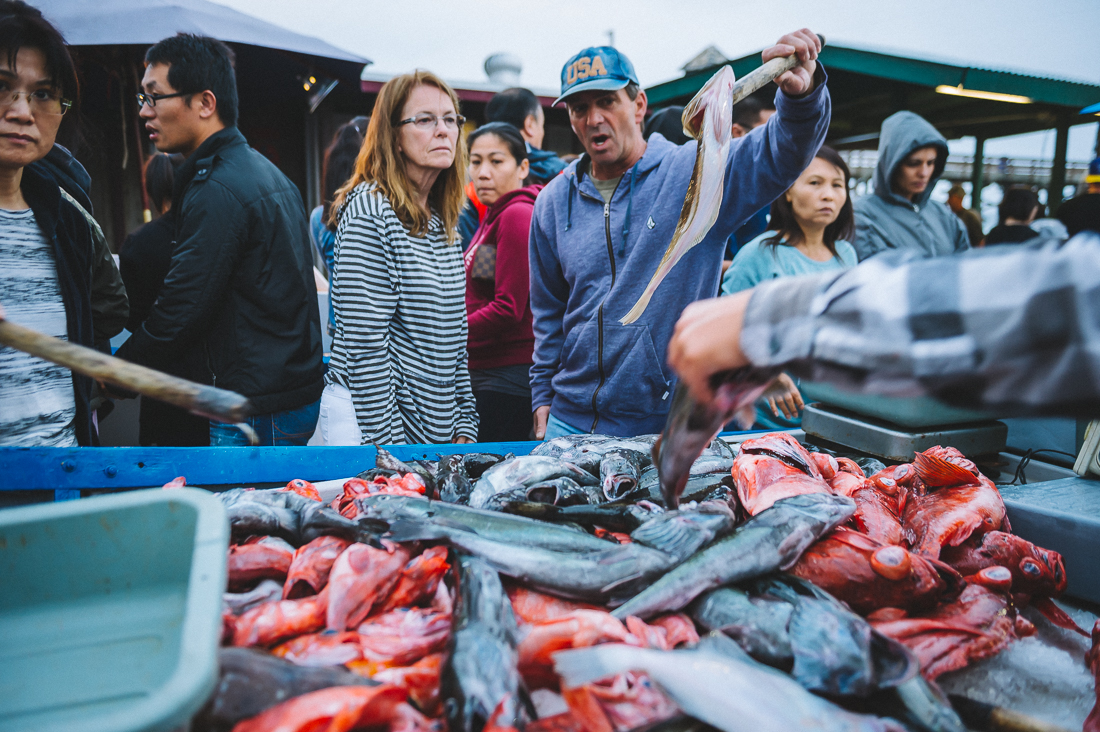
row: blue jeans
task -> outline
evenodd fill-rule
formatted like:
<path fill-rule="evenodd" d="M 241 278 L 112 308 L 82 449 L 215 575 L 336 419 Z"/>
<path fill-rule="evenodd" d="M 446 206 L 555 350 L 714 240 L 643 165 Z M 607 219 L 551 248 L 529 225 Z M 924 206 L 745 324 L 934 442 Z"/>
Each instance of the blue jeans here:
<path fill-rule="evenodd" d="M 568 435 L 583 434 L 587 431 L 576 428 L 564 422 L 556 417 L 551 413 L 548 417 L 546 431 L 544 439 L 549 440 Z"/>
<path fill-rule="evenodd" d="M 257 432 L 260 446 L 305 446 L 312 435 L 317 424 L 320 404 L 319 400 L 297 409 L 248 418 L 247 423 Z M 248 437 L 234 425 L 210 421 L 210 445 L 220 447 L 249 446 Z"/>

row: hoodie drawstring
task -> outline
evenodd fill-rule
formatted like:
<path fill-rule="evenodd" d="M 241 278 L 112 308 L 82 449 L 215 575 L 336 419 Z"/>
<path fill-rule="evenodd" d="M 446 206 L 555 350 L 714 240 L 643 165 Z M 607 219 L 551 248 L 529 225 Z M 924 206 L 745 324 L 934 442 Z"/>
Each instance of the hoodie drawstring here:
<path fill-rule="evenodd" d="M 570 189 L 567 195 L 567 220 L 565 228 L 567 232 L 571 227 L 571 221 L 573 205 L 573 195 L 577 180 L 576 176 L 574 175 L 571 182 Z"/>
<path fill-rule="evenodd" d="M 625 245 L 629 234 L 629 230 L 632 208 L 634 189 L 636 166 L 631 168 L 630 180 L 629 184 L 630 188 L 628 196 L 628 204 L 622 230 L 622 241 L 619 253 L 621 255 L 625 254 Z"/>

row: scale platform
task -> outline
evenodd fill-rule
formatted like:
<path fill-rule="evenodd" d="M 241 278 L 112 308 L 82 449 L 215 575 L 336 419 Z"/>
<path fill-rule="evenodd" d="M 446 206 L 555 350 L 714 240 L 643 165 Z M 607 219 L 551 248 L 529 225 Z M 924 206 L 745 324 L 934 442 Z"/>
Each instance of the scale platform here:
<path fill-rule="evenodd" d="M 805 406 L 801 428 L 815 441 L 822 441 L 892 461 L 905 462 L 912 460 L 913 454 L 937 445 L 951 445 L 967 455 L 984 455 L 1000 453 L 1006 447 L 1008 428 L 1004 423 L 993 420 L 939 426 L 905 427 L 822 403 L 816 403 Z"/>

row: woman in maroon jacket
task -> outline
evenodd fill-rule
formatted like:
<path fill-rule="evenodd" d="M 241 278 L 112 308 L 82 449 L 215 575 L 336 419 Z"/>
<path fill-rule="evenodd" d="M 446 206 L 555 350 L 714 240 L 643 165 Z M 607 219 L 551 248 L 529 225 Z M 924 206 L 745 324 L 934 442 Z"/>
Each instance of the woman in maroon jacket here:
<path fill-rule="evenodd" d="M 522 186 L 530 168 L 525 143 L 518 130 L 508 123 L 489 123 L 472 132 L 468 139 L 470 155 L 469 174 L 479 200 L 489 208 L 465 256 L 467 285 L 466 296 L 469 338 L 468 348 L 470 377 L 480 420 L 478 442 L 528 440 L 532 426 L 529 376 L 534 344 L 529 293 L 528 237 L 535 198 L 542 185 Z"/>

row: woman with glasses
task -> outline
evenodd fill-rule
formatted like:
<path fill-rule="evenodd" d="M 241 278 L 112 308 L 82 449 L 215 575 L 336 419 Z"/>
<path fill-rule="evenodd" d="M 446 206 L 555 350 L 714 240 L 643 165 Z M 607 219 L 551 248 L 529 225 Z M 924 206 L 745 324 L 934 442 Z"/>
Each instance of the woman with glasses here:
<path fill-rule="evenodd" d="M 0 304 L 5 318 L 44 333 L 90 347 L 94 345 L 93 306 L 106 283 L 112 290 L 122 288 L 113 262 L 104 270 L 95 254 L 91 220 L 63 185 L 72 183 L 63 170 L 46 159 L 53 149 L 63 117 L 79 94 L 75 67 L 60 33 L 36 10 L 19 1 L 0 1 Z M 87 378 L 10 348 L 0 347 L 0 446 L 60 446 L 90 445 L 98 443 L 90 406 L 92 382 Z"/>
<path fill-rule="evenodd" d="M 418 71 L 391 79 L 380 90 L 351 179 L 337 191 L 332 208 L 337 231 L 332 292 L 336 329 L 314 442 L 333 445 L 474 442 L 478 421 L 467 365 L 467 338 L 463 263 L 455 232 L 463 198 L 466 150 L 460 136 L 463 119 L 458 113 L 458 98 L 450 87 L 431 72 Z"/>
<path fill-rule="evenodd" d="M 823 146 L 789 190 L 771 204 L 769 230 L 747 243 L 737 253 L 722 280 L 721 294 L 732 295 L 772 279 L 846 269 L 857 265 L 857 255 L 850 241 L 854 233 L 854 217 L 852 201 L 848 195 L 850 172 L 845 162 L 832 147 Z M 755 427 L 762 429 L 785 429 L 800 427 L 803 401 L 797 385 L 783 372 L 757 405 Z"/>

